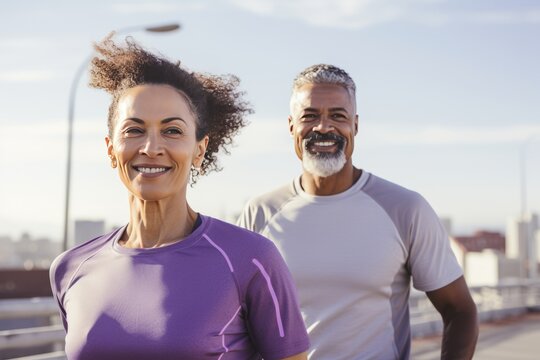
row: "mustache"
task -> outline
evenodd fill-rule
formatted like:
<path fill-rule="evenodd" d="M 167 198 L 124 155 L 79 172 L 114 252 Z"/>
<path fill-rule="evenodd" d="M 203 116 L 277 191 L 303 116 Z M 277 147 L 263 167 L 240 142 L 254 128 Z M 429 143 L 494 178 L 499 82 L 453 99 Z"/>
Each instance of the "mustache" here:
<path fill-rule="evenodd" d="M 310 131 L 303 139 L 303 140 L 307 146 L 311 145 L 313 142 L 318 141 L 334 141 L 339 145 L 343 144 L 345 142 L 345 138 L 344 137 L 337 134 L 332 133 L 328 133 L 324 134 L 316 131 Z"/>

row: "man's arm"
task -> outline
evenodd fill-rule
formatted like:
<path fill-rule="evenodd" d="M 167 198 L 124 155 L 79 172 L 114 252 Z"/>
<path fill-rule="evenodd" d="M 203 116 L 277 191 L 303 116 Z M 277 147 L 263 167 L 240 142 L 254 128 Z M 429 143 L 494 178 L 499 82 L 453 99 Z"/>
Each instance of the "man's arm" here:
<path fill-rule="evenodd" d="M 431 302 L 441 315 L 444 323 L 444 330 L 442 344 L 441 359 L 471 359 L 473 356 L 478 336 L 478 323 L 476 306 L 470 294 L 465 280 L 463 276 L 448 285 L 436 290 L 432 291 L 426 293 Z"/>

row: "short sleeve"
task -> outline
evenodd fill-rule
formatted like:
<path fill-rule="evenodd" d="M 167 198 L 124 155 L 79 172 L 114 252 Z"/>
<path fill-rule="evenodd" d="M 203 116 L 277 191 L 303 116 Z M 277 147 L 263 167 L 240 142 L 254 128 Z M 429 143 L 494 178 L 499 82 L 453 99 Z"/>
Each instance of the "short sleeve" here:
<path fill-rule="evenodd" d="M 254 217 L 252 207 L 249 202 L 245 205 L 245 206 L 242 212 L 236 222 L 236 225 L 241 227 L 252 231 L 256 231 L 256 230 L 254 226 Z"/>
<path fill-rule="evenodd" d="M 463 273 L 451 248 L 448 235 L 435 212 L 423 197 L 418 196 L 415 202 L 414 211 L 412 215 L 412 223 L 410 229 L 410 241 L 409 266 L 413 280 L 413 286 L 420 291 L 432 291 L 444 287 L 458 278 L 463 275 Z"/>
<path fill-rule="evenodd" d="M 51 265 L 49 271 L 50 283 L 52 292 L 54 298 L 57 303 L 64 328 L 67 332 L 67 323 L 66 312 L 63 306 L 62 300 L 61 287 L 62 269 L 63 268 L 61 260 L 63 258 L 63 254 L 55 259 Z"/>
<path fill-rule="evenodd" d="M 252 258 L 251 262 L 256 268 L 256 272 L 247 286 L 245 295 L 248 327 L 253 341 L 256 347 L 265 360 L 279 359 L 298 354 L 308 350 L 309 346 L 309 340 L 300 311 L 293 280 L 278 250 L 273 244 L 269 244 L 265 253 L 258 258 Z"/>

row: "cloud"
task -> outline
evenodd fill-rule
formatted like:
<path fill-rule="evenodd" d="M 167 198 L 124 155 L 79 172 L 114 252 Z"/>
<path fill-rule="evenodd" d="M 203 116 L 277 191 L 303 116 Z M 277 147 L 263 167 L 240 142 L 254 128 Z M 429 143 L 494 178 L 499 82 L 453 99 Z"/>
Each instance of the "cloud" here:
<path fill-rule="evenodd" d="M 508 24 L 536 24 L 540 23 L 540 9 L 528 9 L 530 10 L 512 11 L 490 11 L 468 14 L 464 14 L 463 18 L 467 21 L 475 23 L 495 24 L 499 24 L 503 25 Z"/>
<path fill-rule="evenodd" d="M 192 1 L 172 2 L 157 2 L 149 1 L 147 2 L 124 2 L 111 4 L 112 10 L 115 12 L 123 14 L 147 14 L 151 13 L 156 14 L 168 14 L 172 12 L 195 10 L 201 10 L 207 8 L 206 2 L 202 1 Z"/>
<path fill-rule="evenodd" d="M 235 154 L 242 153 L 247 156 L 262 155 L 270 155 L 292 151 L 293 147 L 293 143 L 289 134 L 287 122 L 286 118 L 282 119 L 270 118 L 257 118 L 257 120 L 249 124 L 246 128 L 242 129 L 239 135 L 235 140 L 233 150 Z"/>
<path fill-rule="evenodd" d="M 251 1 L 237 0 L 229 0 L 232 4 L 242 9 L 261 15 L 300 19 L 310 24 L 329 27 L 360 28 L 396 20 L 404 16 L 404 12 L 406 9 L 406 4 L 413 3 L 426 3 L 426 1 L 416 0 L 402 0 L 401 2 L 385 0 L 336 0 L 331 2 L 322 0 L 294 0 L 286 1 L 256 0 Z"/>
<path fill-rule="evenodd" d="M 13 83 L 19 83 L 38 82 L 51 80 L 55 77 L 53 72 L 44 70 L 20 70 L 16 71 L 6 71 L 0 72 L 0 81 L 4 82 Z"/>
<path fill-rule="evenodd" d="M 397 128 L 393 125 L 381 126 L 382 125 L 365 124 L 363 132 L 365 136 L 365 141 L 372 145 L 381 144 L 408 145 L 446 145 L 450 144 L 473 145 L 492 145 L 506 143 L 524 143 L 527 141 L 540 141 L 540 125 L 520 125 L 493 127 L 453 127 L 435 126 L 419 127 L 409 126 L 406 128 Z"/>
<path fill-rule="evenodd" d="M 37 49 L 47 49 L 58 45 L 56 41 L 49 38 L 33 37 L 7 37 L 0 40 L 0 49 L 6 52 L 20 50 L 30 50 L 34 51 Z"/>
<path fill-rule="evenodd" d="M 0 146 L 1 151 L 4 155 L 9 151 L 17 148 L 17 156 L 3 156 L 2 161 L 3 165 L 12 165 L 20 163 L 43 162 L 57 161 L 57 156 L 65 156 L 67 145 L 67 119 L 57 119 L 45 120 L 38 122 L 16 122 L 0 118 L 0 123 L 7 124 L 3 129 L 6 134 L 10 134 L 14 136 L 6 136 Z M 74 156 L 85 161 L 93 161 L 101 156 L 104 148 L 104 137 L 107 131 L 105 119 L 82 119 L 76 118 L 74 126 Z M 21 139 L 24 139 L 26 146 L 21 146 Z"/>
<path fill-rule="evenodd" d="M 439 26 L 451 23 L 467 23 L 490 24 L 540 23 L 540 8 L 513 10 L 508 9 L 494 10 L 490 9 L 469 11 L 465 10 L 452 10 L 444 9 L 442 5 L 449 2 L 445 0 L 335 0 L 331 1 L 323 0 L 288 0 L 284 1 L 262 0 L 228 0 L 231 4 L 241 9 L 260 15 L 281 18 L 297 19 L 309 24 L 317 26 L 339 28 L 365 28 L 382 24 L 401 21 L 432 26 Z"/>

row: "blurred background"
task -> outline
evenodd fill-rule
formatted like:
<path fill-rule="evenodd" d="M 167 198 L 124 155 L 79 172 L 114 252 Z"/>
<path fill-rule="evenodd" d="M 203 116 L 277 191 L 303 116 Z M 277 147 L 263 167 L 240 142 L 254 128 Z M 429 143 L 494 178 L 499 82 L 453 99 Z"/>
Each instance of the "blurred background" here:
<path fill-rule="evenodd" d="M 337 1 L 204 0 L 188 1 L 22 1 L 2 4 L 0 31 L 0 83 L 2 138 L 0 151 L 2 174 L 0 188 L 0 235 L 18 239 L 26 233 L 33 237 L 61 241 L 63 232 L 69 96 L 76 72 L 92 53 L 92 43 L 100 40 L 113 30 L 120 30 L 118 41 L 130 35 L 149 49 L 176 60 L 195 71 L 237 75 L 255 111 L 229 156 L 222 156 L 223 171 L 206 176 L 191 190 L 190 200 L 197 211 L 231 220 L 240 212 L 246 199 L 285 183 L 301 172 L 287 129 L 288 102 L 292 80 L 299 71 L 312 64 L 326 62 L 345 68 L 356 81 L 360 130 L 356 139 L 354 161 L 357 166 L 422 193 L 441 216 L 451 218 L 455 232 L 466 233 L 481 228 L 503 231 L 508 217 L 521 213 L 521 154 L 526 147 L 527 210 L 540 210 L 540 4 L 535 1 L 478 0 L 472 1 L 417 0 Z M 70 219 L 104 220 L 106 228 L 127 222 L 127 194 L 108 162 L 104 140 L 109 97 L 105 92 L 89 88 L 86 71 L 78 81 L 74 107 Z M 179 23 L 180 30 L 160 33 L 144 31 L 145 27 Z"/>
<path fill-rule="evenodd" d="M 80 1 L 53 1 L 21 0 L 1 3 L 0 10 L 0 180 L 0 269 L 0 296 L 8 297 L 23 286 L 17 269 L 41 269 L 42 285 L 51 260 L 61 251 L 64 241 L 68 247 L 128 222 L 127 192 L 109 165 L 104 141 L 109 97 L 104 92 L 89 88 L 86 64 L 93 51 L 92 44 L 116 29 L 118 41 L 130 36 L 147 48 L 196 71 L 237 75 L 255 112 L 228 155 L 221 156 L 222 171 L 201 178 L 187 195 L 194 210 L 234 222 L 248 198 L 280 186 L 299 174 L 302 166 L 295 156 L 287 125 L 288 105 L 292 80 L 304 68 L 315 63 L 330 63 L 346 69 L 356 82 L 359 124 L 354 156 L 356 166 L 421 193 L 433 205 L 451 235 L 454 248 L 463 266 L 469 268 L 469 284 L 497 285 L 503 280 L 538 277 L 539 222 L 535 212 L 540 210 L 540 5 L 534 0 L 286 0 Z M 71 154 L 70 183 L 67 189 L 68 154 Z M 72 147 L 67 149 L 71 133 Z"/>

